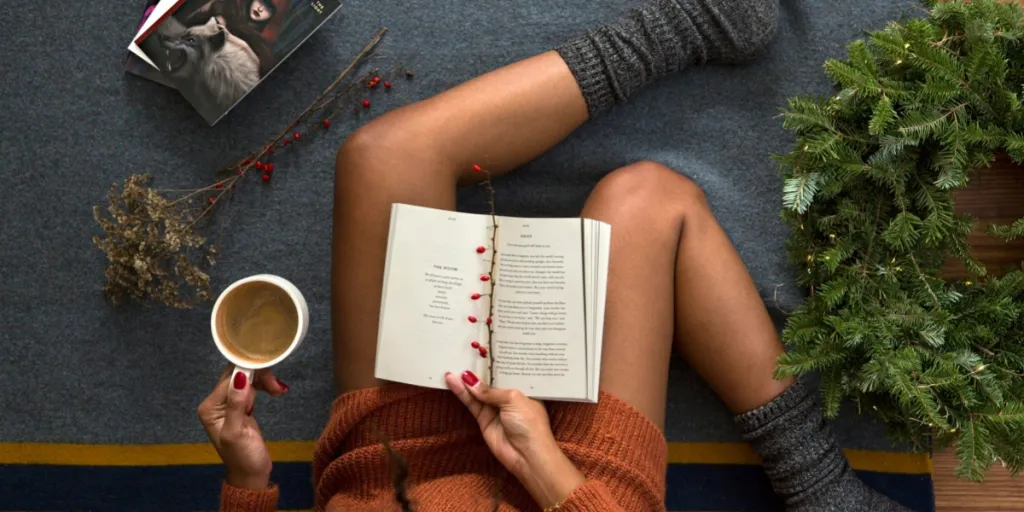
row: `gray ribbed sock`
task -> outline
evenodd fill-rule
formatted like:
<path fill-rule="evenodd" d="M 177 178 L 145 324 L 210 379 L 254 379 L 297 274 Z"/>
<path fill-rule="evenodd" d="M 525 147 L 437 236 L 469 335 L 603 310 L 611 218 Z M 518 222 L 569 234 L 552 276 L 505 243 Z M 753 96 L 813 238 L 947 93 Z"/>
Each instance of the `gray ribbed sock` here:
<path fill-rule="evenodd" d="M 778 0 L 651 0 L 635 8 L 616 23 L 596 29 L 556 49 L 568 64 L 583 92 L 591 118 L 617 103 L 621 103 L 643 86 L 660 77 L 677 72 L 689 65 L 714 61 L 723 62 L 739 62 L 753 57 L 774 35 L 777 28 Z"/>
<path fill-rule="evenodd" d="M 829 427 L 825 421 L 817 397 L 816 388 L 801 378 L 770 403 L 734 418 L 744 439 L 750 443 L 763 460 L 765 470 L 775 491 L 785 502 L 788 511 L 801 512 L 899 512 L 907 509 L 869 488 L 859 480 L 848 464 Z"/>

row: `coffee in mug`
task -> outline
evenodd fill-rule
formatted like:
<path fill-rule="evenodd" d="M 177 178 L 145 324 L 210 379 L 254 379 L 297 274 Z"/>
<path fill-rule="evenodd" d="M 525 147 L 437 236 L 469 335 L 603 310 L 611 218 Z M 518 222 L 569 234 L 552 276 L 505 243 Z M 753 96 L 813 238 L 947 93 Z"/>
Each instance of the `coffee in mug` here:
<path fill-rule="evenodd" d="M 219 350 L 236 368 L 234 373 L 243 372 L 251 379 L 254 370 L 270 367 L 282 361 L 300 345 L 308 331 L 309 315 L 307 303 L 301 293 L 292 283 L 281 277 L 266 274 L 248 277 L 232 284 L 217 299 L 211 315 L 211 329 L 215 343 Z"/>
<path fill-rule="evenodd" d="M 257 364 L 272 360 L 284 353 L 292 343 L 298 330 L 298 312 L 294 303 L 284 290 L 272 284 L 261 281 L 252 281 L 239 286 L 226 295 L 220 307 L 216 321 L 217 330 L 226 348 L 240 358 Z"/>

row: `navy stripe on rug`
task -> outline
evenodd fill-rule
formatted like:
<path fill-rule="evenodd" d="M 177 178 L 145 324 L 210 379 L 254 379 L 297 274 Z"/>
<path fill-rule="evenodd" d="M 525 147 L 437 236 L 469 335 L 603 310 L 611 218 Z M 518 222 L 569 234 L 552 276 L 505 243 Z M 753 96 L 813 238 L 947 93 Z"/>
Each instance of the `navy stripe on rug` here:
<path fill-rule="evenodd" d="M 774 493 L 767 477 L 760 466 L 742 465 L 672 464 L 668 467 L 666 485 L 666 505 L 669 510 L 734 511 L 751 512 L 780 512 L 784 510 L 781 501 Z M 902 474 L 865 471 L 857 471 L 857 475 L 868 485 L 912 510 L 920 512 L 934 512 L 935 508 L 932 477 L 927 474 Z"/>
<path fill-rule="evenodd" d="M 161 512 L 217 510 L 223 468 L 218 465 L 126 467 L 103 466 L 0 465 L 0 509 L 31 511 L 54 510 L 82 510 L 105 511 L 142 510 Z M 741 465 L 673 464 L 668 467 L 666 505 L 669 510 L 685 510 L 763 512 L 782 511 L 781 507 L 760 467 Z M 866 483 L 916 512 L 934 512 L 934 497 L 930 475 L 857 472 Z M 273 478 L 281 487 L 280 509 L 312 509 L 311 464 L 297 463 L 274 463 Z"/>

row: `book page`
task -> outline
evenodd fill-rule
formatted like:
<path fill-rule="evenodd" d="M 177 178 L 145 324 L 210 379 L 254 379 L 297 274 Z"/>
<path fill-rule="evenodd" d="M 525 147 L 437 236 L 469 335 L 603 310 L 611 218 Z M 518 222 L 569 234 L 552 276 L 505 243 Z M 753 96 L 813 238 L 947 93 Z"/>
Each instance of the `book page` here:
<path fill-rule="evenodd" d="M 485 379 L 489 361 L 470 347 L 473 340 L 486 345 L 489 302 L 485 296 L 476 301 L 470 298 L 475 293 L 487 293 L 491 285 L 480 281 L 479 277 L 490 270 L 490 250 L 482 254 L 475 251 L 478 246 L 489 247 L 491 217 L 396 204 L 393 208 L 382 299 L 375 372 L 377 378 L 427 387 L 445 389 L 444 373 L 448 371 L 460 373 L 468 369 Z M 468 316 L 479 318 L 477 323 L 469 323 Z"/>
<path fill-rule="evenodd" d="M 494 297 L 495 301 L 493 352 L 496 387 L 517 388 L 529 396 L 540 398 L 582 400 L 588 396 L 588 371 L 586 326 L 584 304 L 584 285 L 582 224 L 580 219 L 532 219 L 499 217 L 499 225 Z"/>
<path fill-rule="evenodd" d="M 584 219 L 584 245 L 586 249 L 584 256 L 586 277 L 586 297 L 588 356 L 590 364 L 590 380 L 588 384 L 588 401 L 598 402 L 603 342 L 604 316 L 610 251 L 611 225 L 590 219 Z"/>

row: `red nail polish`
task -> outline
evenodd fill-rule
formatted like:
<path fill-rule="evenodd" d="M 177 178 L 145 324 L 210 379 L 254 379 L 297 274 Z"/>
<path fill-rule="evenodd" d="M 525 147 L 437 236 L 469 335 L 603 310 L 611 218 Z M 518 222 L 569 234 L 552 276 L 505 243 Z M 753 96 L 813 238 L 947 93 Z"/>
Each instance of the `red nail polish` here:
<path fill-rule="evenodd" d="M 480 346 L 479 342 L 475 341 L 474 340 L 471 344 L 471 347 L 475 349 L 479 349 L 480 347 Z"/>
<path fill-rule="evenodd" d="M 233 379 L 233 387 L 237 390 L 241 390 L 245 388 L 247 383 L 247 378 L 244 372 L 237 372 Z"/>
<path fill-rule="evenodd" d="M 252 416 L 254 409 L 254 405 L 252 406 L 250 406 L 246 413 L 247 416 Z"/>
<path fill-rule="evenodd" d="M 474 172 L 481 172 L 482 170 L 481 166 L 477 165 L 473 165 L 472 168 Z"/>
<path fill-rule="evenodd" d="M 474 316 L 470 316 L 469 315 L 468 320 L 471 323 L 475 323 L 477 322 L 477 318 Z"/>
<path fill-rule="evenodd" d="M 472 300 L 477 300 L 481 298 L 481 294 L 477 293 L 474 293 L 471 297 Z"/>
<path fill-rule="evenodd" d="M 488 352 L 486 348 L 481 347 L 479 350 L 480 356 L 482 357 L 486 357 Z"/>
<path fill-rule="evenodd" d="M 277 384 L 287 392 L 290 389 L 288 385 L 287 385 L 279 379 L 274 378 L 276 379 Z"/>
<path fill-rule="evenodd" d="M 487 326 L 492 324 L 492 318 L 490 317 L 488 317 L 486 321 Z"/>
<path fill-rule="evenodd" d="M 469 386 L 475 386 L 479 381 L 479 379 L 472 371 L 466 370 L 461 375 L 462 380 Z"/>
<path fill-rule="evenodd" d="M 487 275 L 482 275 L 480 278 L 481 281 L 486 282 L 490 280 L 490 277 Z"/>
<path fill-rule="evenodd" d="M 480 254 L 486 252 L 486 248 L 483 246 L 479 246 L 476 248 L 476 252 Z"/>

